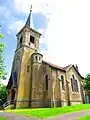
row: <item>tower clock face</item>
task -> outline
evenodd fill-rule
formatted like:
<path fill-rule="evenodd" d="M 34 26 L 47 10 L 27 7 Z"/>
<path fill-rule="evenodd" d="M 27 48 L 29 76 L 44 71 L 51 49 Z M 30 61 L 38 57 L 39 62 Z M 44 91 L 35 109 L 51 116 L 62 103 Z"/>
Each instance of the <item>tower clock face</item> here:
<path fill-rule="evenodd" d="M 32 43 L 30 43 L 31 48 L 34 48 L 34 44 Z"/>

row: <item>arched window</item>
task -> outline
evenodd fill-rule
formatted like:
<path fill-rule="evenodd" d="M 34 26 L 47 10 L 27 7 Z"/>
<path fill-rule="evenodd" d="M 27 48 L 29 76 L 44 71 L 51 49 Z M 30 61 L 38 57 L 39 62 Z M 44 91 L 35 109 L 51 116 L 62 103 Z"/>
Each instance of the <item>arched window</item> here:
<path fill-rule="evenodd" d="M 74 93 L 74 88 L 73 79 L 71 77 L 71 84 L 72 90 Z"/>
<path fill-rule="evenodd" d="M 72 91 L 75 92 L 75 78 L 73 74 L 71 80 Z"/>
<path fill-rule="evenodd" d="M 65 90 L 64 80 L 64 76 L 62 75 L 61 74 L 61 78 L 62 86 L 62 90 Z"/>
<path fill-rule="evenodd" d="M 40 56 L 39 58 L 39 62 L 41 60 Z"/>
<path fill-rule="evenodd" d="M 74 91 L 79 92 L 78 87 L 78 83 L 76 79 L 75 82 L 75 86 L 76 90 Z"/>
<path fill-rule="evenodd" d="M 30 42 L 34 44 L 34 39 L 36 39 L 32 36 L 30 36 Z"/>
<path fill-rule="evenodd" d="M 27 72 L 29 72 L 29 64 L 27 67 Z"/>
<path fill-rule="evenodd" d="M 21 36 L 20 40 L 20 44 L 22 44 L 22 42 L 23 36 Z"/>
<path fill-rule="evenodd" d="M 48 90 L 48 75 L 45 75 L 45 89 Z"/>
<path fill-rule="evenodd" d="M 35 56 L 37 62 L 38 58 L 36 55 L 36 58 Z"/>
<path fill-rule="evenodd" d="M 74 75 L 72 75 L 71 81 L 72 91 L 74 92 L 78 92 L 79 90 L 78 89 L 78 85 L 77 80 L 76 80 Z"/>

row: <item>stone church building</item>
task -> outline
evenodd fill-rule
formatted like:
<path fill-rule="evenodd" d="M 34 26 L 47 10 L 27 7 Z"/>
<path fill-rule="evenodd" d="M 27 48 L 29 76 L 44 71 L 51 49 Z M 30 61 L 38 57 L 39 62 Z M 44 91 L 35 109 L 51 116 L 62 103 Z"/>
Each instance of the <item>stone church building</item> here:
<path fill-rule="evenodd" d="M 31 107 L 29 108 L 44 107 L 57 107 L 70 105 L 79 104 L 83 103 L 84 101 L 83 88 L 82 90 L 81 82 L 83 78 L 80 74 L 78 70 L 78 67 L 73 65 L 69 65 L 65 67 L 61 67 L 51 63 L 47 62 L 43 60 L 43 55 L 38 52 L 39 48 L 39 41 L 41 34 L 37 31 L 31 28 L 30 27 L 30 13 L 24 27 L 20 30 L 16 36 L 17 36 L 17 46 L 14 55 L 14 59 L 12 65 L 11 75 L 7 85 L 8 91 L 8 101 L 10 101 L 12 105 L 13 104 L 15 108 L 26 108 Z"/>

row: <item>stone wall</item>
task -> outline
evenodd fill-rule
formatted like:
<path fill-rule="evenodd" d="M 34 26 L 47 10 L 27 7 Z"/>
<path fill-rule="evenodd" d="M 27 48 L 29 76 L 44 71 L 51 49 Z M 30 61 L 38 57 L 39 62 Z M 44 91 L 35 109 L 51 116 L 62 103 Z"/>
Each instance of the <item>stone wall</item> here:
<path fill-rule="evenodd" d="M 68 86 L 69 87 L 69 94 L 70 96 L 69 97 L 70 97 L 70 101 L 81 101 L 79 103 L 81 103 L 82 102 L 82 93 L 81 93 L 81 77 L 77 73 L 74 68 L 72 67 L 67 71 L 66 76 L 67 76 Z M 79 89 L 79 92 L 74 92 L 72 91 L 72 86 L 71 86 L 71 78 L 73 74 L 75 76 L 75 79 L 77 79 L 77 83 L 78 83 L 78 89 Z M 73 104 L 78 102 L 74 102 Z M 71 103 L 72 104 L 72 103 Z"/>
<path fill-rule="evenodd" d="M 27 48 L 23 48 L 25 49 L 22 57 L 21 66 L 20 76 L 19 81 L 18 92 L 17 97 L 17 101 L 23 101 L 21 100 L 25 101 L 29 101 L 30 99 L 30 85 L 31 79 L 30 81 L 31 74 L 30 73 L 31 69 L 29 66 L 29 71 L 26 69 L 28 69 L 28 65 L 32 63 L 29 63 L 30 61 L 31 56 L 35 51 L 31 49 Z M 16 108 L 23 107 L 28 107 L 29 106 L 29 102 L 17 102 L 16 107 Z"/>

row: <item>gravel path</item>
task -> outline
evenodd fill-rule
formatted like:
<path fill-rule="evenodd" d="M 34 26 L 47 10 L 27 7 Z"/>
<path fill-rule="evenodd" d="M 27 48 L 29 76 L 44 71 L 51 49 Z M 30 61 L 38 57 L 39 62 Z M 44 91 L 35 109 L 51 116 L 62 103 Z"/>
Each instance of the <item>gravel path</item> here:
<path fill-rule="evenodd" d="M 30 117 L 32 116 L 28 117 L 21 115 L 17 115 L 13 113 L 5 112 L 0 112 L 0 116 L 2 116 L 6 118 L 8 119 L 6 120 L 41 120 L 36 117 Z"/>
<path fill-rule="evenodd" d="M 83 117 L 89 115 L 90 115 L 90 110 L 83 110 L 81 111 L 75 112 L 61 115 L 59 116 L 54 117 L 45 119 L 43 120 L 77 120 L 81 117 Z"/>
<path fill-rule="evenodd" d="M 52 117 L 44 119 L 43 120 L 78 120 L 78 118 L 85 116 L 90 114 L 90 110 L 84 110 L 77 112 L 73 113 L 69 113 L 61 115 L 54 117 Z M 21 115 L 17 115 L 13 113 L 6 112 L 2 111 L 1 113 L 0 111 L 0 116 L 2 116 L 8 119 L 9 120 L 42 120 L 40 119 L 36 117 L 30 117 L 32 116 L 28 117 Z"/>

